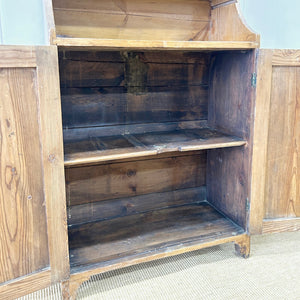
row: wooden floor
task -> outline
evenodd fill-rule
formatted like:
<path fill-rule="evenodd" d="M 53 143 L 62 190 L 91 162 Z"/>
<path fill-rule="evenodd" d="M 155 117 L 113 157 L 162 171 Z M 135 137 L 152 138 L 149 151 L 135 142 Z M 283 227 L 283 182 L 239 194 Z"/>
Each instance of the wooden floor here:
<path fill-rule="evenodd" d="M 148 212 L 97 222 L 88 223 L 78 226 L 69 227 L 70 261 L 72 272 L 77 272 L 89 267 L 90 264 L 98 263 L 97 267 L 105 266 L 117 262 L 127 261 L 131 259 L 146 257 L 150 254 L 156 254 L 173 251 L 178 249 L 208 242 L 212 240 L 221 239 L 243 234 L 244 230 L 219 213 L 205 201 L 196 204 L 192 204 L 156 210 Z"/>
<path fill-rule="evenodd" d="M 105 161 L 127 158 L 154 155 L 166 152 L 187 151 L 229 147 L 244 145 L 246 142 L 240 138 L 222 133 L 210 128 L 201 128 L 199 129 L 186 129 L 170 131 L 156 132 L 148 132 L 140 134 L 128 134 L 124 132 L 124 134 L 108 136 L 94 137 L 90 137 L 80 140 L 75 138 L 65 142 L 65 166 L 70 166 L 95 163 Z"/>

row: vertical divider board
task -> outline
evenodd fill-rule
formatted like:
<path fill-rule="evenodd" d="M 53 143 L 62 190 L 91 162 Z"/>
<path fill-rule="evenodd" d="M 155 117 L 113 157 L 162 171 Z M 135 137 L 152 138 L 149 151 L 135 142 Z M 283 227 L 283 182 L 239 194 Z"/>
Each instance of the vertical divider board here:
<path fill-rule="evenodd" d="M 252 141 L 254 117 L 254 110 L 255 88 L 252 84 L 256 64 L 255 55 L 255 51 L 247 51 L 236 53 L 217 53 L 213 59 L 210 76 L 210 93 L 209 100 L 208 121 L 209 125 L 225 132 L 231 134 L 241 137 L 247 141 L 246 145 L 242 147 L 212 150 L 208 151 L 207 174 L 207 199 L 211 203 L 218 209 L 243 228 L 247 229 L 248 225 L 248 201 L 250 200 L 251 182 L 251 171 Z"/>

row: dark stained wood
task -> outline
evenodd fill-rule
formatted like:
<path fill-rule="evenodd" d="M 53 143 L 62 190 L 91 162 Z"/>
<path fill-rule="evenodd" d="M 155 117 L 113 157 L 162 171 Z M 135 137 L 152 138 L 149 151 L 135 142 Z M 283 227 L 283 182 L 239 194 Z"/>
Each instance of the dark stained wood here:
<path fill-rule="evenodd" d="M 199 54 L 197 61 L 194 54 L 191 64 L 182 52 L 183 62 L 179 62 L 177 57 L 173 61 L 166 58 L 166 55 L 162 55 L 160 62 L 157 56 L 154 56 L 155 63 L 150 61 L 151 55 L 146 55 L 142 52 L 121 52 L 117 58 L 107 52 L 103 52 L 94 54 L 98 59 L 95 58 L 90 61 L 74 59 L 68 59 L 62 54 L 60 58 L 60 79 L 62 88 L 71 87 L 75 88 L 82 87 L 86 87 L 131 86 L 147 87 L 164 86 L 173 86 L 198 85 L 207 84 L 208 80 L 207 73 L 210 54 Z M 133 82 L 137 75 L 140 76 L 139 81 Z M 85 53 L 89 56 L 90 51 Z M 121 57 L 122 61 L 118 58 Z M 188 61 L 186 64 L 184 61 Z"/>
<path fill-rule="evenodd" d="M 104 165 L 72 168 L 66 169 L 67 201 L 68 206 L 126 197 L 131 197 L 150 193 L 170 191 L 180 189 L 198 187 L 205 185 L 206 179 L 206 153 L 203 151 L 196 155 L 190 156 L 175 156 L 167 158 L 136 161 L 121 163 L 112 163 Z"/>
<path fill-rule="evenodd" d="M 42 157 L 40 145 L 39 102 L 36 83 L 38 77 L 35 68 L 10 68 L 0 69 L 1 102 L 0 107 L 0 223 L 0 283 L 8 281 L 40 270 L 49 266 L 49 259 L 47 233 L 46 212 L 44 204 L 46 199 L 44 194 Z"/>
<path fill-rule="evenodd" d="M 72 267 L 89 265 L 89 264 L 102 262 L 104 265 L 112 263 L 116 260 L 121 261 L 126 261 L 136 256 L 171 251 L 179 247 L 204 243 L 212 238 L 217 239 L 241 234 L 245 231 L 233 223 L 214 210 L 206 201 L 195 205 L 188 205 L 158 210 L 95 223 L 86 224 L 81 226 L 71 228 L 69 231 L 71 262 Z"/>
<path fill-rule="evenodd" d="M 71 226 L 78 225 L 84 223 L 92 222 L 130 215 L 165 208 L 195 203 L 206 200 L 206 186 L 187 189 L 177 190 L 169 192 L 156 193 L 126 198 L 90 203 L 68 207 L 68 225 Z"/>
<path fill-rule="evenodd" d="M 95 163 L 102 161 L 108 161 L 126 158 L 153 155 L 166 152 L 188 151 L 195 150 L 201 150 L 225 147 L 231 147 L 244 145 L 245 141 L 237 137 L 227 135 L 208 128 L 202 128 L 200 129 L 187 129 L 168 132 L 152 132 L 141 134 L 126 134 L 113 136 L 91 137 L 87 139 L 71 140 L 65 143 L 65 166 L 72 166 Z"/>
<path fill-rule="evenodd" d="M 174 122 L 207 119 L 208 101 L 208 88 L 205 86 L 187 86 L 185 87 L 163 87 L 147 88 L 147 92 L 138 94 L 128 93 L 125 87 L 84 88 L 74 88 L 62 89 L 62 100 L 63 122 L 64 128 L 73 128 L 95 126 L 106 126 L 125 124 L 164 122 Z"/>
<path fill-rule="evenodd" d="M 255 53 L 252 51 L 244 53 L 227 53 L 216 55 L 212 66 L 210 84 L 210 93 L 208 123 L 212 126 L 230 134 L 236 135 L 247 140 L 248 144 L 244 147 L 229 149 L 210 150 L 208 154 L 207 187 L 208 201 L 229 217 L 235 222 L 244 228 L 248 225 L 247 199 L 250 199 L 252 141 L 254 117 L 254 106 L 255 88 L 252 84 L 252 75 L 255 69 Z"/>

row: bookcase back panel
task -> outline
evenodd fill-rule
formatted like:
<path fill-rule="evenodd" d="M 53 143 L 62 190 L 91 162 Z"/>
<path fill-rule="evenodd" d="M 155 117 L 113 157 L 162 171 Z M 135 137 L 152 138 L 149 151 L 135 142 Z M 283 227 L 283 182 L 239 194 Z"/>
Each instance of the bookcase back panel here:
<path fill-rule="evenodd" d="M 60 56 L 60 79 L 62 90 L 62 99 L 63 121 L 64 128 L 75 128 L 118 125 L 148 123 L 177 122 L 203 120 L 207 120 L 208 94 L 208 82 L 210 54 L 206 53 L 162 52 L 133 52 L 61 51 Z"/>
<path fill-rule="evenodd" d="M 185 189 L 206 186 L 206 150 L 193 155 L 176 154 L 168 157 L 158 157 L 132 161 L 112 163 L 72 168 L 66 168 L 67 201 L 67 205 L 71 206 L 90 203 L 112 199 L 116 199 L 125 198 L 154 193 L 167 192 L 175 190 Z"/>

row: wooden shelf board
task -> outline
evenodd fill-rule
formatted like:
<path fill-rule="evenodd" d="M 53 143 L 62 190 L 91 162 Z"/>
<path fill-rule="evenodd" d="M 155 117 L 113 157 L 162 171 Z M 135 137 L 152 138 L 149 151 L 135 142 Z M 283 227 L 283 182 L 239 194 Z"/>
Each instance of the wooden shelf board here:
<path fill-rule="evenodd" d="M 99 47 L 107 49 L 133 49 L 156 50 L 201 50 L 208 50 L 212 51 L 217 50 L 233 50 L 254 49 L 259 47 L 259 44 L 256 42 L 234 41 L 173 41 L 151 40 L 134 40 L 112 39 L 79 38 L 57 37 L 54 41 L 55 44 L 59 46 L 82 46 Z"/>
<path fill-rule="evenodd" d="M 70 261 L 72 273 L 78 273 L 87 271 L 91 269 L 95 269 L 99 272 L 145 261 L 178 254 L 185 252 L 223 243 L 237 240 L 238 237 L 245 234 L 244 230 L 222 215 L 218 212 L 205 201 L 198 203 L 161 209 L 99 222 L 84 224 L 80 226 L 71 227 L 69 231 L 70 253 Z"/>
<path fill-rule="evenodd" d="M 96 137 L 90 137 L 86 139 L 65 141 L 65 166 L 72 166 L 90 164 L 106 161 L 155 155 L 168 152 L 179 152 L 212 149 L 217 148 L 232 147 L 245 145 L 246 141 L 234 136 L 224 134 L 212 129 L 205 128 L 199 129 L 186 129 L 163 132 L 152 132 L 140 134 L 129 134 L 108 136 Z"/>

